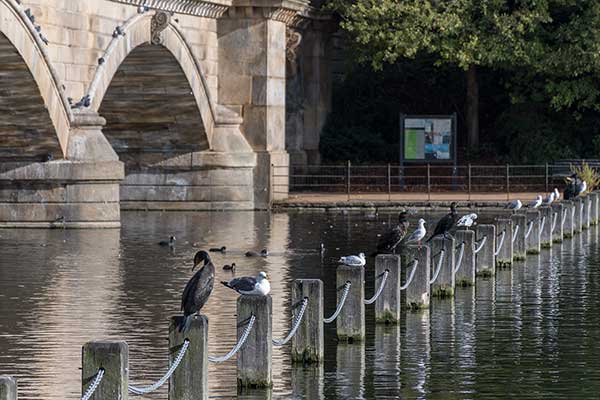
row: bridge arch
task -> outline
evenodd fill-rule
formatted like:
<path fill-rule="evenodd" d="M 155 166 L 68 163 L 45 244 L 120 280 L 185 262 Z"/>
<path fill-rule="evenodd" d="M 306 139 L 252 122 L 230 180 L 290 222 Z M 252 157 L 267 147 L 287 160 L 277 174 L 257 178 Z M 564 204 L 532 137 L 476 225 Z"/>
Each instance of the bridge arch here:
<path fill-rule="evenodd" d="M 70 127 L 73 120 L 73 115 L 60 80 L 49 59 L 44 43 L 20 4 L 13 0 L 0 0 L 0 55 L 10 59 L 4 66 L 19 80 L 5 79 L 3 83 L 14 86 L 0 87 L 10 94 L 4 96 L 10 104 L 6 104 L 2 119 L 4 126 L 12 126 L 13 131 L 8 133 L 12 135 L 17 146 L 26 142 L 32 146 L 22 150 L 29 153 L 44 149 L 52 151 L 54 138 L 56 136 L 60 148 L 55 155 L 64 156 L 68 145 Z M 25 90 L 30 95 L 31 103 L 11 101 L 12 95 L 25 94 Z M 38 101 L 32 86 L 35 86 L 42 101 Z M 54 128 L 54 132 L 43 127 L 49 125 Z M 34 143 L 40 139 L 48 143 Z M 22 81 L 32 82 L 26 89 L 27 83 Z M 18 148 L 12 150 L 18 152 Z"/>

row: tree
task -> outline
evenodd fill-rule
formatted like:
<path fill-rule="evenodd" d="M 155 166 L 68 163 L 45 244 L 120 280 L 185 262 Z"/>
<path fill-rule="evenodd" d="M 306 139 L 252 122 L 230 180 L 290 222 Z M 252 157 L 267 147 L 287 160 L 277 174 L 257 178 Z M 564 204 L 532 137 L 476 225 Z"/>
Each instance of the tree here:
<path fill-rule="evenodd" d="M 477 74 L 478 67 L 483 66 L 493 68 L 514 68 L 518 66 L 528 66 L 533 63 L 539 67 L 539 63 L 530 57 L 543 51 L 542 40 L 534 40 L 541 31 L 540 26 L 551 21 L 548 10 L 548 3 L 542 0 L 345 0 L 333 0 L 330 4 L 342 17 L 341 25 L 352 37 L 360 61 L 370 62 L 375 69 L 380 69 L 384 63 L 393 63 L 402 58 L 413 58 L 419 54 L 426 53 L 435 56 L 436 64 L 451 64 L 460 67 L 465 73 L 467 81 L 467 122 L 468 142 L 472 149 L 479 146 L 479 88 Z"/>

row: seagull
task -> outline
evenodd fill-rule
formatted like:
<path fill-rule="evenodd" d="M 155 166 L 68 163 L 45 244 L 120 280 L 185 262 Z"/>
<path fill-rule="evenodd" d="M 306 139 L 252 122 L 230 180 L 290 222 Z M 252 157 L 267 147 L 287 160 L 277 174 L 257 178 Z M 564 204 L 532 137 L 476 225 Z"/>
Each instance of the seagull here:
<path fill-rule="evenodd" d="M 456 225 L 457 226 L 471 227 L 475 224 L 475 220 L 478 218 L 478 214 L 473 213 L 465 215 L 459 219 Z"/>
<path fill-rule="evenodd" d="M 246 257 L 267 257 L 269 254 L 267 249 L 264 249 L 260 251 L 260 253 L 253 251 L 249 251 L 245 253 Z"/>
<path fill-rule="evenodd" d="M 542 196 L 540 195 L 538 195 L 536 199 L 528 204 L 528 208 L 530 208 L 537 209 L 542 203 Z"/>
<path fill-rule="evenodd" d="M 363 267 L 366 263 L 365 253 L 360 253 L 358 256 L 354 255 L 347 256 L 341 257 L 337 262 L 348 266 Z"/>
<path fill-rule="evenodd" d="M 577 193 L 577 197 L 578 196 L 584 193 L 587 189 L 587 184 L 585 180 L 581 180 L 577 188 L 578 189 Z"/>
<path fill-rule="evenodd" d="M 194 314 L 198 314 L 207 301 L 214 287 L 214 276 L 215 270 L 209 255 L 204 251 L 200 251 L 195 254 L 192 272 L 199 264 L 203 263 L 203 266 L 194 274 L 185 287 L 182 298 L 181 308 L 184 314 L 184 317 L 179 325 L 179 331 L 184 332 L 188 329 L 192 321 Z"/>
<path fill-rule="evenodd" d="M 555 195 L 556 196 L 554 192 L 550 192 L 547 197 L 543 200 L 543 203 L 549 205 L 553 203 L 555 199 Z"/>
<path fill-rule="evenodd" d="M 406 239 L 406 243 L 410 243 L 417 242 L 420 246 L 421 244 L 421 240 L 426 236 L 425 221 L 425 220 L 421 218 L 418 222 L 418 226 L 416 230 Z"/>
<path fill-rule="evenodd" d="M 260 272 L 256 278 L 252 277 L 245 277 L 235 278 L 229 281 L 222 281 L 221 283 L 225 286 L 234 290 L 240 294 L 245 295 L 261 295 L 266 296 L 270 291 L 270 284 L 267 278 L 267 274 L 264 272 Z"/>
<path fill-rule="evenodd" d="M 216 252 L 225 253 L 227 249 L 226 246 L 223 246 L 219 248 L 211 248 L 210 247 L 209 252 Z"/>
<path fill-rule="evenodd" d="M 377 246 L 376 254 L 386 253 L 390 253 L 395 254 L 397 246 L 399 245 L 406 235 L 408 230 L 409 224 L 407 217 L 408 213 L 407 211 L 404 211 L 399 214 L 398 220 L 398 225 L 387 231 L 379 240 Z"/>
<path fill-rule="evenodd" d="M 233 272 L 235 272 L 236 266 L 235 262 L 230 265 L 225 265 L 223 266 L 223 270 L 229 270 Z"/>
<path fill-rule="evenodd" d="M 172 248 L 173 247 L 175 246 L 176 238 L 175 236 L 171 236 L 169 239 L 169 241 L 161 241 L 158 243 L 160 246 L 167 247 L 167 246 Z"/>
<path fill-rule="evenodd" d="M 522 202 L 518 199 L 508 203 L 505 207 L 507 209 L 509 209 L 515 211 L 520 210 L 522 207 Z"/>
<path fill-rule="evenodd" d="M 451 212 L 446 215 L 439 220 L 437 224 L 431 237 L 427 241 L 427 242 L 431 241 L 434 237 L 441 235 L 446 237 L 449 230 L 453 228 L 457 221 L 456 204 L 455 202 L 452 202 L 450 206 Z"/>
<path fill-rule="evenodd" d="M 561 196 L 560 197 L 560 193 L 557 188 L 554 188 L 554 194 L 555 196 L 554 201 L 556 201 L 560 200 Z"/>

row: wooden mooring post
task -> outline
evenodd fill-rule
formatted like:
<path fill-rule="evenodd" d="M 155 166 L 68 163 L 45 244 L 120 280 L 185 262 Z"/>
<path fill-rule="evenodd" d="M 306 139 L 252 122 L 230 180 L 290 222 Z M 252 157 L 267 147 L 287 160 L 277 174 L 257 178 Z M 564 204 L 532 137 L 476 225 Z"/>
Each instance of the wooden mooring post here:
<path fill-rule="evenodd" d="M 514 214 L 510 217 L 513 222 L 513 229 L 518 230 L 515 235 L 515 239 L 513 243 L 513 261 L 522 261 L 526 259 L 526 239 L 525 239 L 528 227 L 527 224 L 527 217 L 523 214 Z"/>
<path fill-rule="evenodd" d="M 256 317 L 254 325 L 247 338 L 245 343 L 237 354 L 237 383 L 239 388 L 262 388 L 272 386 L 272 300 L 270 295 L 265 296 L 257 295 L 241 295 L 237 301 L 237 336 L 238 342 L 243 335 L 252 316 Z"/>
<path fill-rule="evenodd" d="M 495 250 L 497 253 L 495 257 L 497 267 L 511 267 L 513 260 L 513 244 L 512 240 L 513 234 L 513 221 L 509 218 L 497 218 L 496 223 L 497 248 Z"/>
<path fill-rule="evenodd" d="M 565 210 L 565 221 L 563 225 L 563 232 L 564 238 L 573 238 L 575 231 L 575 203 L 569 200 L 567 201 L 563 201 L 562 203 Z"/>
<path fill-rule="evenodd" d="M 406 247 L 409 255 L 409 261 L 402 266 L 407 268 L 404 274 L 407 277 L 413 264 L 413 260 L 417 260 L 417 265 L 413 279 L 409 286 L 403 292 L 402 304 L 405 308 L 413 310 L 428 309 L 430 302 L 430 269 L 431 251 L 429 247 L 424 245 L 420 246 L 411 245 Z"/>
<path fill-rule="evenodd" d="M 586 230 L 590 228 L 591 222 L 591 204 L 592 204 L 590 195 L 588 193 L 587 195 L 583 197 L 583 201 L 582 222 L 582 230 Z"/>
<path fill-rule="evenodd" d="M 292 361 L 296 363 L 321 363 L 324 358 L 324 321 L 323 282 L 318 279 L 298 279 L 293 282 L 292 289 L 292 308 L 294 311 L 294 321 L 297 317 L 297 309 L 296 305 L 301 304 L 304 298 L 308 298 L 308 304 L 304 316 L 296 333 L 292 339 Z"/>
<path fill-rule="evenodd" d="M 552 203 L 553 217 L 553 221 L 556 216 L 556 223 L 553 230 L 552 235 L 552 239 L 554 243 L 561 243 L 563 240 L 563 230 L 566 217 L 565 211 L 566 209 L 562 203 Z"/>
<path fill-rule="evenodd" d="M 538 254 L 541 252 L 540 239 L 541 227 L 542 221 L 540 211 L 535 210 L 531 210 L 526 212 L 527 221 L 526 234 L 527 234 L 526 241 L 526 254 Z M 544 225 L 545 223 L 548 221 L 544 221 Z"/>
<path fill-rule="evenodd" d="M 124 341 L 94 341 L 84 344 L 82 351 L 82 394 L 84 394 L 89 386 L 93 383 L 98 374 L 100 369 L 104 369 L 104 375 L 102 380 L 90 398 L 90 400 L 99 400 L 116 399 L 127 400 L 129 397 L 128 391 L 129 379 L 129 352 L 127 343 Z"/>
<path fill-rule="evenodd" d="M 336 326 L 337 336 L 340 341 L 354 342 L 363 340 L 365 336 L 365 320 L 364 287 L 364 268 L 342 265 L 337 268 L 337 303 L 338 305 L 343 294 L 346 282 L 350 282 L 351 286 L 344 305 L 336 321 Z"/>
<path fill-rule="evenodd" d="M 575 206 L 574 214 L 575 212 L 573 231 L 574 234 L 580 233 L 582 232 L 583 222 L 583 217 L 584 203 L 582 198 L 580 197 L 579 197 L 574 200 L 574 208 Z"/>
<path fill-rule="evenodd" d="M 541 230 L 540 235 L 540 248 L 551 248 L 553 241 L 552 234 L 553 236 L 554 213 L 552 206 L 543 206 L 539 208 L 541 217 L 545 222 L 543 226 L 540 226 Z M 558 223 L 558 220 L 555 222 Z"/>
<path fill-rule="evenodd" d="M 376 300 L 375 305 L 375 317 L 376 323 L 396 324 L 400 322 L 401 312 L 401 299 L 400 295 L 401 277 L 401 260 L 399 255 L 377 255 L 375 265 L 375 284 L 374 289 L 376 292 L 382 282 L 382 278 L 386 271 L 388 274 L 384 289 Z"/>
<path fill-rule="evenodd" d="M 496 227 L 493 225 L 482 224 L 476 226 L 476 241 L 475 245 L 476 257 L 476 275 L 479 277 L 487 277 L 495 275 L 495 263 L 496 233 Z"/>
<path fill-rule="evenodd" d="M 0 376 L 0 400 L 17 400 L 17 381 L 15 378 L 8 376 Z"/>
<path fill-rule="evenodd" d="M 439 236 L 433 239 L 431 248 L 432 258 L 430 268 L 430 279 L 436 279 L 431 284 L 430 293 L 432 297 L 436 297 L 445 298 L 454 296 L 455 278 L 454 272 L 455 262 L 455 240 L 452 238 L 446 238 Z M 441 267 L 437 277 L 435 275 L 437 271 L 438 267 Z"/>
<path fill-rule="evenodd" d="M 591 224 L 596 225 L 598 224 L 599 220 L 599 211 L 600 213 L 599 206 L 599 202 L 600 196 L 599 192 L 595 191 L 589 194 L 591 197 Z"/>
<path fill-rule="evenodd" d="M 455 266 L 457 270 L 455 274 L 455 285 L 463 287 L 475 285 L 476 269 L 474 249 L 475 232 L 470 230 L 460 230 L 455 232 L 455 235 L 457 246 Z M 463 259 L 459 260 L 460 248 L 464 242 Z M 457 265 L 458 261 L 462 264 Z"/>
<path fill-rule="evenodd" d="M 175 370 L 169 381 L 169 400 L 190 400 L 194 399 L 207 400 L 209 392 L 208 387 L 208 320 L 206 316 L 202 315 L 193 318 L 191 323 L 185 332 L 180 332 L 179 326 L 182 321 L 183 317 L 181 316 L 172 317 L 169 329 L 169 365 L 173 365 L 186 339 L 189 340 L 188 348 L 178 367 Z"/>

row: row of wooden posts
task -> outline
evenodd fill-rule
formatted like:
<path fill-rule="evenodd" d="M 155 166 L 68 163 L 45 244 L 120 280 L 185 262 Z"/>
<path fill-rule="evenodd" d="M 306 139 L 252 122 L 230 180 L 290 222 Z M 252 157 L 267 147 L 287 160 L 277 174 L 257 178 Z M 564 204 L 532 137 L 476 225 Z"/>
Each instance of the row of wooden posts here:
<path fill-rule="evenodd" d="M 403 255 L 381 255 L 376 258 L 375 271 L 375 289 L 379 294 L 375 300 L 375 318 L 377 323 L 396 323 L 400 321 L 401 308 L 415 310 L 428 308 L 431 297 L 453 297 L 456 286 L 476 285 L 476 277 L 494 275 L 496 268 L 509 267 L 515 261 L 524 260 L 528 254 L 535 254 L 599 222 L 600 193 L 594 192 L 573 201 L 563 201 L 537 209 L 513 213 L 506 212 L 496 218 L 494 224 L 478 224 L 474 230 L 459 230 L 451 237 L 435 237 L 429 246 L 409 246 Z M 272 301 L 270 296 L 239 296 L 237 303 L 237 333 L 238 341 L 246 333 L 248 338 L 237 354 L 237 379 L 239 387 L 268 387 L 272 385 Z M 177 328 L 181 317 L 173 317 L 169 329 L 169 343 L 170 365 L 174 362 L 185 340 L 190 340 L 187 352 L 169 380 L 169 400 L 208 399 L 208 320 L 204 315 L 195 319 L 184 336 Z M 122 341 L 94 341 L 83 345 L 82 366 L 82 388 L 84 393 L 102 370 L 104 377 L 89 400 L 127 399 L 129 387 L 129 356 L 127 343 Z M 300 279 L 293 282 L 291 306 L 295 321 L 306 298 L 308 303 L 298 329 L 291 342 L 292 361 L 302 363 L 322 363 L 324 355 L 324 301 L 322 280 Z M 337 305 L 344 303 L 335 321 L 338 339 L 342 341 L 362 341 L 365 336 L 365 304 L 372 303 L 365 300 L 364 268 L 338 266 L 337 271 Z M 17 400 L 16 381 L 9 377 L 0 377 L 0 400 Z M 246 329 L 252 316 L 256 317 L 248 335 Z"/>

